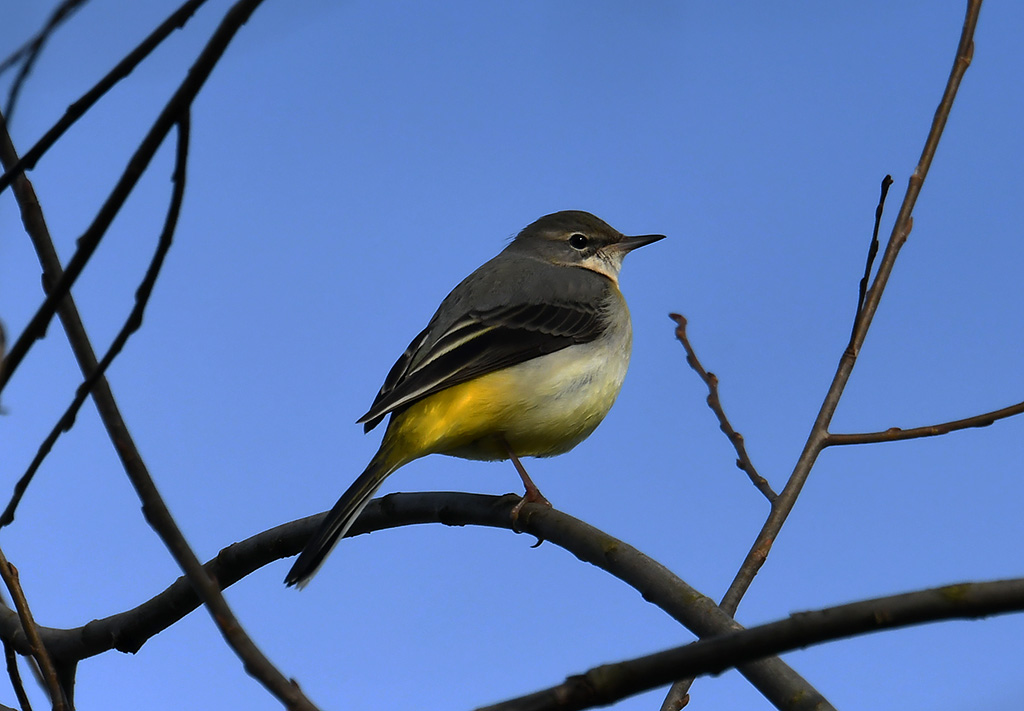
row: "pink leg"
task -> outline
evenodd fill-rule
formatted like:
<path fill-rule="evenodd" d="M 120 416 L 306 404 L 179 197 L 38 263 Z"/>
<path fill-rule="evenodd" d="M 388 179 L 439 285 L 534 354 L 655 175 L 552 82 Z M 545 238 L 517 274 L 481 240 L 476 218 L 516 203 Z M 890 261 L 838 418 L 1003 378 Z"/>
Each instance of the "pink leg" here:
<path fill-rule="evenodd" d="M 508 443 L 502 439 L 503 443 L 508 453 L 510 458 L 521 478 L 525 487 L 525 494 L 512 510 L 511 515 L 514 529 L 522 508 L 526 503 L 536 503 L 545 505 L 551 507 L 552 505 L 543 495 L 531 479 L 528 474 L 525 468 Z"/>

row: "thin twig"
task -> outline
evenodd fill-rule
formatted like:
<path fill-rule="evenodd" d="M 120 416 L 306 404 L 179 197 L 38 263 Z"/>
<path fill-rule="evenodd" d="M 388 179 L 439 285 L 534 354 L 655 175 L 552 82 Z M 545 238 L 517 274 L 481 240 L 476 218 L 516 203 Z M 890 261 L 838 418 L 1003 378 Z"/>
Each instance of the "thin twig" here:
<path fill-rule="evenodd" d="M 884 206 L 888 191 L 894 181 L 890 175 L 886 175 L 881 183 L 879 202 L 876 207 L 872 238 L 869 247 L 868 255 L 866 261 L 865 272 L 859 284 L 858 299 L 851 334 L 851 343 L 854 337 L 866 297 L 873 265 L 879 246 L 878 238 Z"/>
<path fill-rule="evenodd" d="M 483 708 L 477 711 L 574 711 L 607 704 L 655 688 L 681 676 L 696 676 L 719 673 L 738 664 L 769 654 L 776 654 L 836 640 L 875 632 L 952 619 L 973 619 L 1024 610 L 1024 578 L 991 582 L 964 583 L 857 602 L 830 608 L 793 614 L 788 618 L 618 663 L 601 666 L 571 677 L 558 686 Z"/>
<path fill-rule="evenodd" d="M 115 84 L 125 77 L 176 29 L 182 27 L 187 21 L 206 0 L 188 0 L 162 23 L 92 88 L 67 108 L 63 116 L 14 164 L 7 167 L 0 179 L 0 192 L 7 188 L 17 175 L 33 168 L 44 153 Z"/>
<path fill-rule="evenodd" d="M 36 61 L 41 53 L 43 46 L 56 29 L 78 9 L 87 0 L 64 0 L 53 12 L 41 31 L 13 54 L 3 64 L 2 71 L 21 59 L 22 65 L 9 90 L 7 103 L 4 112 L 9 121 L 12 116 L 22 87 Z"/>
<path fill-rule="evenodd" d="M 172 243 L 184 194 L 189 122 L 185 120 L 180 123 L 181 133 L 178 144 L 183 148 L 174 169 L 172 197 L 156 249 L 145 275 L 136 292 L 134 306 L 119 332 L 98 364 L 87 376 L 78 388 L 71 403 L 43 441 L 28 468 L 16 483 L 12 497 L 0 518 L 0 528 L 9 525 L 14 519 L 16 508 L 36 472 L 62 432 L 70 430 L 74 423 L 80 407 L 116 357 L 122 350 L 128 339 L 141 325 L 144 312 L 167 253 Z M 9 144 L 9 136 L 0 134 L 0 144 Z M 5 133 L 0 122 L 0 133 Z"/>
<path fill-rule="evenodd" d="M 518 524 L 527 532 L 565 549 L 580 559 L 597 566 L 635 588 L 646 599 L 702 637 L 740 629 L 736 622 L 719 610 L 711 599 L 692 588 L 670 571 L 627 544 L 562 512 L 532 504 L 525 506 Z M 200 602 L 186 578 L 180 578 L 164 591 L 135 608 L 71 630 L 42 628 L 43 640 L 60 659 L 81 659 L 115 649 L 134 654 L 150 639 L 198 607 Z M 428 523 L 441 523 L 452 526 L 482 526 L 512 530 L 510 511 L 520 497 L 444 492 L 392 494 L 372 501 L 357 520 L 349 536 L 398 527 Z M 323 513 L 276 527 L 225 548 L 205 566 L 208 575 L 224 588 L 273 561 L 298 554 L 322 520 Z M 779 659 L 769 658 L 741 667 L 741 671 L 766 697 L 776 700 L 799 698 L 807 701 L 800 709 L 832 709 L 816 690 Z M 7 638 L 18 622 L 12 615 L 0 610 L 0 637 Z"/>
<path fill-rule="evenodd" d="M 42 337 L 59 303 L 68 292 L 95 251 L 110 224 L 119 211 L 168 133 L 199 92 L 238 27 L 227 27 L 222 23 L 200 55 L 184 80 L 156 119 L 89 227 L 77 241 L 77 249 L 65 267 L 62 277 L 48 289 L 46 298 L 6 355 L 4 370 L 0 375 L 0 391 L 5 386 L 34 342 Z M 263 0 L 241 1 L 229 11 L 229 18 L 243 14 L 247 17 Z"/>
<path fill-rule="evenodd" d="M 722 608 L 733 613 L 762 565 L 788 516 L 817 458 L 827 441 L 829 425 L 851 374 L 859 352 L 875 314 L 899 252 L 912 227 L 912 212 L 936 150 L 961 81 L 973 55 L 973 37 L 982 0 L 969 0 L 964 24 L 950 75 L 936 112 L 917 166 L 909 181 L 906 192 L 872 285 L 867 294 L 850 343 L 841 358 L 835 375 L 812 427 L 804 448 L 786 485 L 773 504 L 770 514 L 738 571 L 722 602 Z"/>
<path fill-rule="evenodd" d="M 3 643 L 8 674 L 17 697 L 19 705 L 22 711 L 31 711 L 32 709 L 30 701 L 25 690 L 17 664 L 17 656 L 11 644 L 4 639 Z"/>
<path fill-rule="evenodd" d="M 38 664 L 55 711 L 65 711 L 68 707 L 63 690 L 59 682 L 58 674 L 48 651 L 43 643 L 20 583 L 17 569 L 9 562 L 0 548 L 0 576 L 10 593 L 17 611 L 22 630 L 27 637 L 32 656 Z"/>
<path fill-rule="evenodd" d="M 895 427 L 880 432 L 860 433 L 828 433 L 823 446 L 866 444 L 897 441 L 942 435 L 964 429 L 986 427 L 999 420 L 1024 413 L 1024 401 L 1014 405 L 970 417 L 938 424 L 907 429 Z"/>
<path fill-rule="evenodd" d="M 686 361 L 706 385 L 709 392 L 706 402 L 719 421 L 721 431 L 725 434 L 737 453 L 736 466 L 747 474 L 753 484 L 771 503 L 778 497 L 766 479 L 758 473 L 746 450 L 743 436 L 733 428 L 725 413 L 719 397 L 718 380 L 714 374 L 706 371 L 698 359 L 686 333 L 687 320 L 680 314 L 670 312 L 669 317 L 678 324 L 674 334 L 686 350 Z"/>

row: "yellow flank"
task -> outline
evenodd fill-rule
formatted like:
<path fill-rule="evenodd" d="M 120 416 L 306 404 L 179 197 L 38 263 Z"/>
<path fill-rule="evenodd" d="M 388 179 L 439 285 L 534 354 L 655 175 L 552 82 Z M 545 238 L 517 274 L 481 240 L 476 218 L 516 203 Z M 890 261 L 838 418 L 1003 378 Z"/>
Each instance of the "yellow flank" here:
<path fill-rule="evenodd" d="M 508 443 L 517 456 L 550 456 L 567 452 L 584 439 L 596 428 L 610 409 L 621 387 L 629 362 L 631 332 L 628 315 L 618 326 L 594 342 L 575 346 L 484 375 L 426 397 L 393 416 L 381 447 L 384 458 L 392 469 L 430 453 L 441 453 L 471 459 L 490 460 L 507 459 L 509 454 L 502 440 Z"/>

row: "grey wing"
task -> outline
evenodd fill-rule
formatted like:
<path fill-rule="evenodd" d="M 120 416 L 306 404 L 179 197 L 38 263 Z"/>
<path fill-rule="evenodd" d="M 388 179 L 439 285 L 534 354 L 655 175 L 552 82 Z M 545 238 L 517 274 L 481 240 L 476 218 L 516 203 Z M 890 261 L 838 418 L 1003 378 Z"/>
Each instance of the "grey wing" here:
<path fill-rule="evenodd" d="M 606 320 L 599 305 L 575 301 L 541 304 L 520 304 L 469 312 L 453 323 L 434 341 L 430 342 L 434 321 L 418 335 L 392 368 L 368 412 L 358 420 L 368 432 L 378 425 L 388 413 L 398 410 L 441 390 L 491 372 L 573 345 L 596 340 L 606 329 Z"/>

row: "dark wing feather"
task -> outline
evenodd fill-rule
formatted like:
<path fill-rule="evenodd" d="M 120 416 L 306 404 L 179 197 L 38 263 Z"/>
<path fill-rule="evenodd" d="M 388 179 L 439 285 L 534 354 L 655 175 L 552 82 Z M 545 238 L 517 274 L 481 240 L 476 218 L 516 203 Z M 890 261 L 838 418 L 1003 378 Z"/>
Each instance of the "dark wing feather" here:
<path fill-rule="evenodd" d="M 366 432 L 377 426 L 388 413 L 405 407 L 436 392 L 479 376 L 573 345 L 593 341 L 605 330 L 605 318 L 598 307 L 582 303 L 561 303 L 557 304 L 524 304 L 481 311 L 470 312 L 427 347 L 432 324 L 416 337 L 391 370 L 369 411 L 359 420 Z"/>

